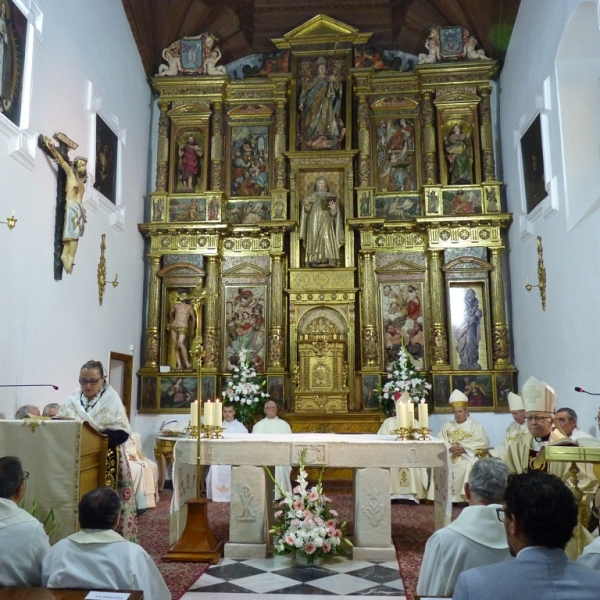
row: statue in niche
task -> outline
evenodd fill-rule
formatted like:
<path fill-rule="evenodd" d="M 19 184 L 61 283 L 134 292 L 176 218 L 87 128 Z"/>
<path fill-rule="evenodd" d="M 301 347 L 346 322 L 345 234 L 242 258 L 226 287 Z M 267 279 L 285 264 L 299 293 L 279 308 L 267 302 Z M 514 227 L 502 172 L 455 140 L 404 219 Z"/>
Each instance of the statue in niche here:
<path fill-rule="evenodd" d="M 200 147 L 195 136 L 191 134 L 186 137 L 185 142 L 179 146 L 178 151 L 179 158 L 178 171 L 181 184 L 179 191 L 194 192 L 201 173 L 201 164 L 200 160 L 203 156 L 204 152 Z"/>
<path fill-rule="evenodd" d="M 176 362 L 176 370 L 192 370 L 187 344 L 190 321 L 194 330 L 196 323 L 196 316 L 187 293 L 182 291 L 178 294 L 177 299 L 170 311 L 171 322 L 168 327 L 170 331 L 171 339 Z"/>
<path fill-rule="evenodd" d="M 298 106 L 300 113 L 300 138 L 302 150 L 311 149 L 317 150 L 328 149 L 339 149 L 345 136 L 346 131 L 345 126 L 340 116 L 342 104 L 343 82 L 341 67 L 337 62 L 333 61 L 329 72 L 327 61 L 324 57 L 320 57 L 314 62 L 306 60 L 303 64 L 303 71 L 308 72 L 313 63 L 316 67 L 316 72 L 312 80 L 307 74 L 302 80 Z"/>
<path fill-rule="evenodd" d="M 483 313 L 479 306 L 479 302 L 474 289 L 470 288 L 466 291 L 464 302 L 464 319 L 462 324 L 455 329 L 456 345 L 456 350 L 460 359 L 459 369 L 470 370 L 481 370 L 481 366 L 479 362 L 479 346 L 481 338 L 481 322 Z"/>
<path fill-rule="evenodd" d="M 315 180 L 314 189 L 302 201 L 300 220 L 300 236 L 304 243 L 306 265 L 312 267 L 337 267 L 339 262 L 339 250 L 345 241 L 343 215 L 336 196 L 330 192 L 327 180 L 324 176 L 320 176 Z"/>
<path fill-rule="evenodd" d="M 450 133 L 444 138 L 444 148 L 449 168 L 449 184 L 469 184 L 473 183 L 472 169 L 473 163 L 473 157 L 472 144 L 470 132 L 465 132 L 461 124 L 457 123 L 453 125 Z"/>

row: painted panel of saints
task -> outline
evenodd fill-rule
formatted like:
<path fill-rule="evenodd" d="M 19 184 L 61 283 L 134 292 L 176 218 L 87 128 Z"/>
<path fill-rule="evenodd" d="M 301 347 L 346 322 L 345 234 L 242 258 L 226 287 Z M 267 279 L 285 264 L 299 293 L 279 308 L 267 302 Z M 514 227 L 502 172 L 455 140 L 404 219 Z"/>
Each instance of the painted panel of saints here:
<path fill-rule="evenodd" d="M 269 181 L 269 128 L 266 124 L 258 126 L 237 126 L 231 128 L 231 196 L 252 197 L 268 195 Z"/>
<path fill-rule="evenodd" d="M 412 191 L 417 189 L 417 178 L 415 158 L 415 134 L 414 119 L 403 118 L 399 119 L 380 119 L 377 126 L 377 148 L 376 152 L 377 162 L 378 191 Z"/>
<path fill-rule="evenodd" d="M 397 360 L 398 355 L 401 345 L 404 344 L 416 369 L 423 370 L 425 365 L 424 320 L 422 300 L 422 290 L 423 286 L 421 282 L 412 282 L 410 283 L 384 283 L 380 284 L 381 311 L 383 324 L 383 337 L 386 366 Z"/>
<path fill-rule="evenodd" d="M 266 310 L 265 306 L 266 292 L 266 286 L 231 287 L 227 286 L 225 292 L 225 318 L 226 336 L 224 366 L 225 370 L 230 371 L 239 364 L 239 354 L 242 349 L 246 352 L 249 362 L 259 372 L 265 372 L 266 344 Z"/>

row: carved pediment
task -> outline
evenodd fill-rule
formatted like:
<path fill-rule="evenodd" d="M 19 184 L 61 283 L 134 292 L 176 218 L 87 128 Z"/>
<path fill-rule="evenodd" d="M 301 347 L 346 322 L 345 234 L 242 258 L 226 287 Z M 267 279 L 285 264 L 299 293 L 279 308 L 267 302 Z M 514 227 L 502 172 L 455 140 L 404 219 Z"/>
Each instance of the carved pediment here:
<path fill-rule="evenodd" d="M 371 109 L 376 110 L 389 109 L 393 108 L 405 111 L 418 112 L 419 103 L 409 98 L 401 97 L 385 97 L 374 102 L 370 105 Z"/>
<path fill-rule="evenodd" d="M 209 104 L 203 101 L 199 101 L 195 102 L 191 101 L 187 101 L 175 104 L 167 114 L 172 119 L 177 119 L 177 117 L 184 117 L 188 118 L 191 114 L 195 117 L 202 116 L 208 117 L 212 114 L 211 109 Z"/>
<path fill-rule="evenodd" d="M 197 266 L 189 263 L 180 262 L 182 263 L 177 263 L 171 264 L 165 267 L 158 272 L 158 276 L 162 278 L 187 277 L 205 277 L 205 271 Z"/>
<path fill-rule="evenodd" d="M 253 105 L 247 105 L 237 106 L 233 108 L 229 111 L 227 113 L 230 118 L 238 118 L 251 116 L 260 117 L 268 117 L 272 115 L 274 111 L 270 107 L 263 105 L 251 104 Z"/>
<path fill-rule="evenodd" d="M 264 277 L 270 275 L 270 270 L 262 268 L 250 262 L 244 262 L 222 272 L 223 277 L 239 276 L 250 277 Z"/>
<path fill-rule="evenodd" d="M 441 269 L 446 272 L 484 271 L 492 271 L 492 265 L 488 262 L 473 256 L 464 256 L 451 260 Z"/>
<path fill-rule="evenodd" d="M 399 259 L 391 262 L 380 268 L 376 269 L 377 274 L 419 273 L 426 273 L 426 268 L 413 262 L 402 259 Z"/>

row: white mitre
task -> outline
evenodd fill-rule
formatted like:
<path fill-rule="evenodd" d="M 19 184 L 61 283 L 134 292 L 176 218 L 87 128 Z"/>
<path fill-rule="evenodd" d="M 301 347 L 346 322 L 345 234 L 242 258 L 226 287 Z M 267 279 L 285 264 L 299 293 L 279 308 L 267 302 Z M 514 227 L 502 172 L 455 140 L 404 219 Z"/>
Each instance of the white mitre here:
<path fill-rule="evenodd" d="M 398 403 L 409 404 L 412 402 L 411 398 L 408 392 L 404 391 L 397 401 Z"/>
<path fill-rule="evenodd" d="M 453 408 L 466 408 L 468 405 L 468 397 L 464 393 L 457 389 L 455 389 L 452 393 L 449 398 L 449 402 Z"/>
<path fill-rule="evenodd" d="M 509 412 L 525 410 L 522 397 L 521 396 L 512 392 L 509 392 L 508 397 Z"/>
<path fill-rule="evenodd" d="M 534 377 L 530 377 L 523 386 L 522 391 L 522 396 L 524 408 L 528 412 L 542 412 L 552 414 L 554 411 L 556 399 L 555 391 L 546 383 L 538 380 Z"/>

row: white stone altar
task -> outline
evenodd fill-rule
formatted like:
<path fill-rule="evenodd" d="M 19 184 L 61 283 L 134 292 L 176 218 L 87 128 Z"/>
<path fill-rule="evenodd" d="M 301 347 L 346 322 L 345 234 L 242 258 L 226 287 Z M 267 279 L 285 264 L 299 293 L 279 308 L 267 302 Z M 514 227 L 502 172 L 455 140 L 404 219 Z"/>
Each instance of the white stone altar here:
<path fill-rule="evenodd" d="M 247 435 L 225 433 L 222 440 L 201 440 L 201 465 L 232 464 L 232 487 L 230 517 L 230 539 L 225 545 L 225 557 L 245 559 L 267 556 L 268 542 L 268 528 L 273 519 L 273 485 L 262 466 L 298 465 L 301 452 L 306 447 L 306 466 L 318 466 L 354 468 L 354 517 L 353 560 L 394 560 L 396 555 L 391 536 L 390 467 L 432 467 L 435 490 L 434 509 L 436 530 L 449 524 L 451 519 L 449 456 L 445 443 L 436 438 L 426 441 L 396 441 L 395 436 L 367 434 L 335 434 Z M 195 497 L 197 441 L 193 439 L 181 439 L 175 445 L 173 475 L 174 490 L 171 512 L 170 543 L 175 543 L 184 529 L 187 513 L 186 500 Z"/>

